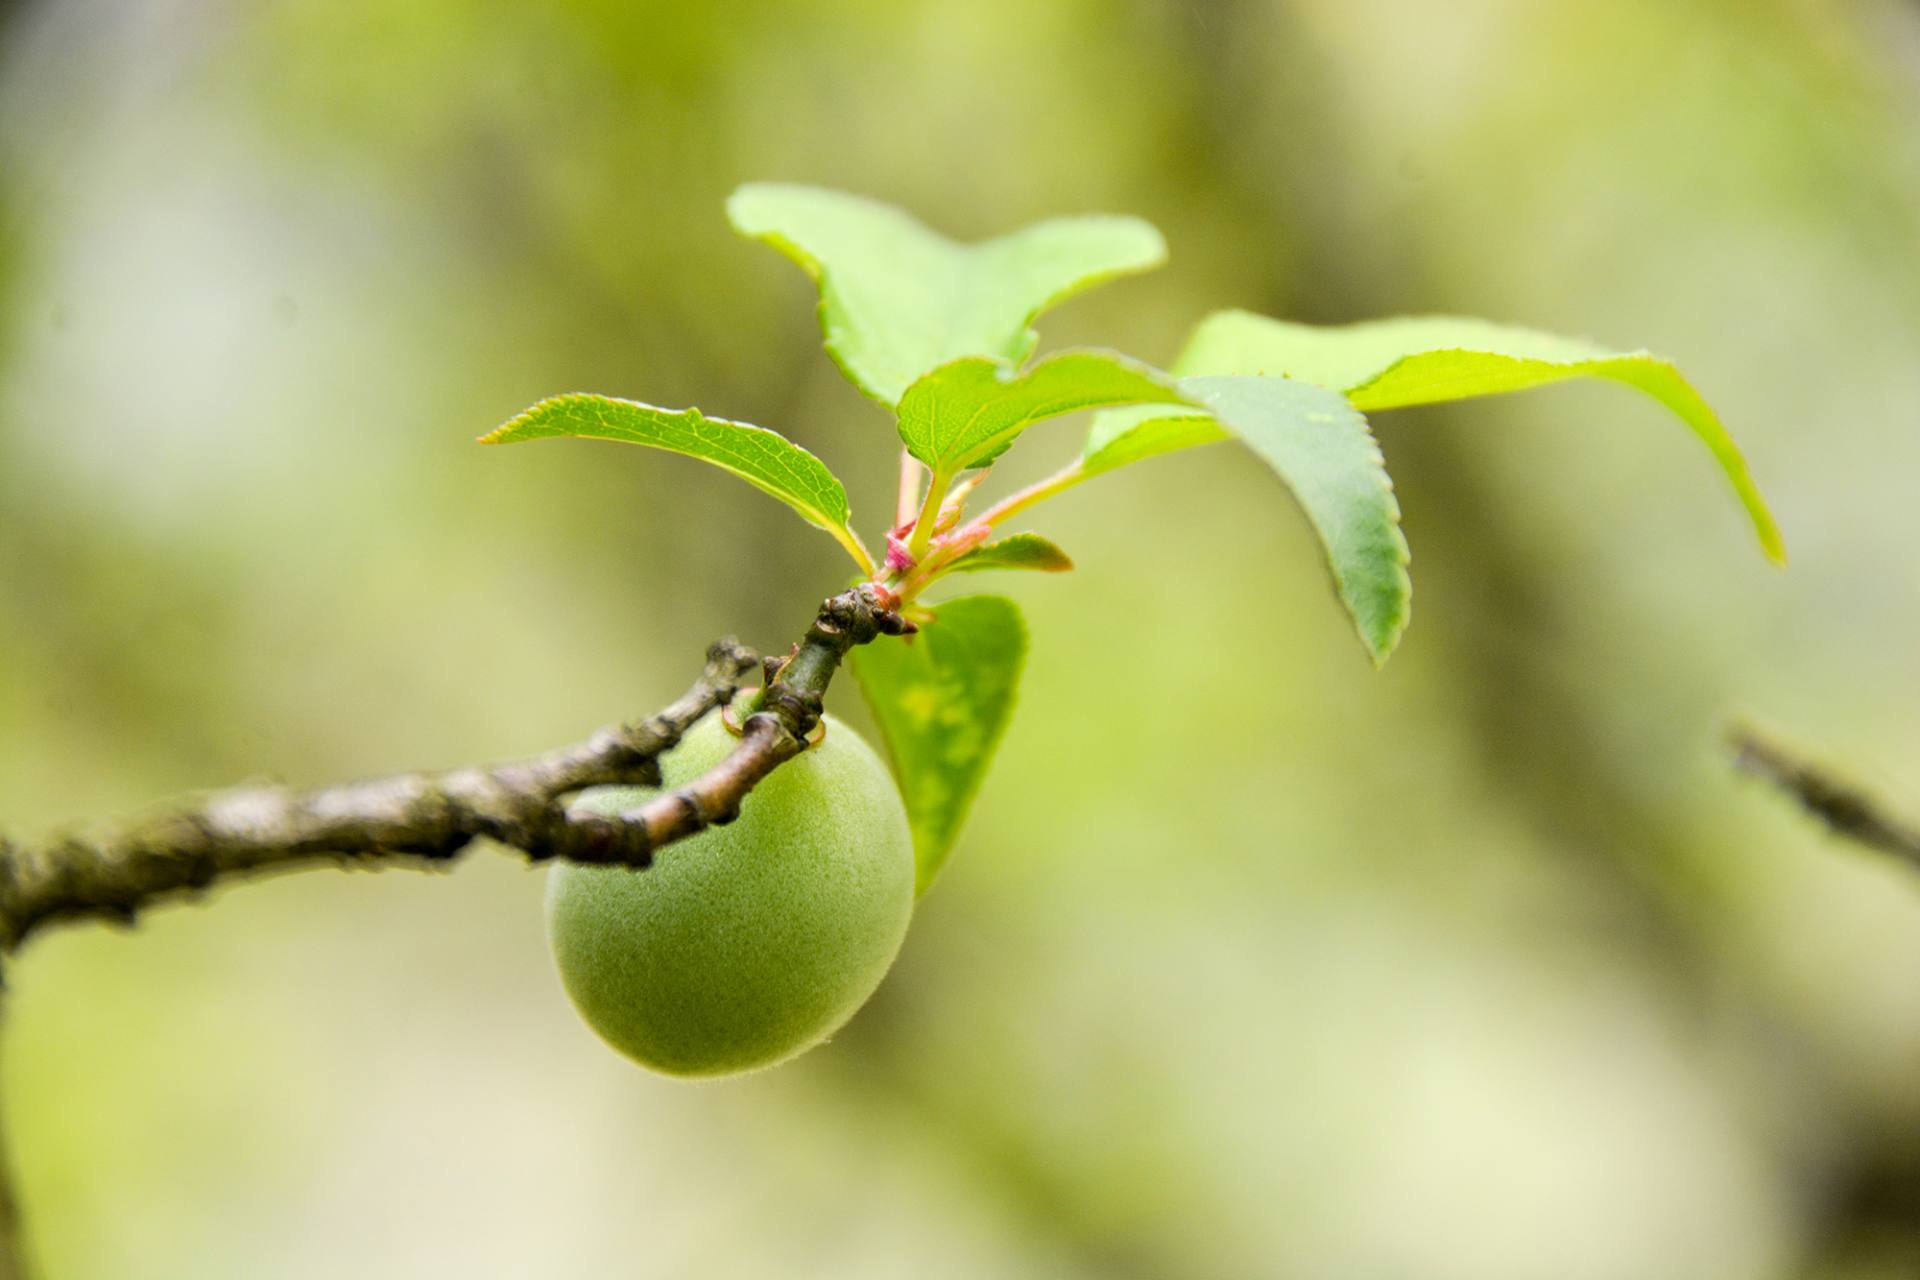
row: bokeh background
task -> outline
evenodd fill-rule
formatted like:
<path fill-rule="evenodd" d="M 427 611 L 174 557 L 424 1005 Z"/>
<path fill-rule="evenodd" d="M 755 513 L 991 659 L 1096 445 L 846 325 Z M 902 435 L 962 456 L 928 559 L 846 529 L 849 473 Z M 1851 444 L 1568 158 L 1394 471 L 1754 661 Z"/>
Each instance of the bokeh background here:
<path fill-rule="evenodd" d="M 1227 304 L 1321 322 L 1444 309 L 1670 353 L 1721 408 L 1778 508 L 1795 561 L 1766 567 L 1703 450 L 1652 403 L 1605 385 L 1377 418 L 1415 548 L 1416 621 L 1395 661 L 1375 675 L 1331 600 L 1313 537 L 1268 472 L 1224 446 L 1139 467 L 1055 504 L 1043 523 L 1082 563 L 1069 578 L 1010 581 L 1036 637 L 1021 711 L 960 848 L 879 996 L 834 1043 L 775 1073 L 697 1087 L 651 1078 L 606 1051 L 569 1011 L 543 947 L 539 873 L 484 851 L 448 875 L 308 873 L 156 913 L 136 930 L 50 933 L 11 968 L 3 1107 L 36 1251 L 49 1277 L 1309 1277 L 1460 1280 L 1912 1277 L 1920 1268 L 1920 882 L 1833 842 L 1727 763 L 1720 735 L 1735 715 L 1776 727 L 1892 795 L 1920 802 L 1920 7 L 1891 0 L 1132 0 L 689 4 L 659 0 L 18 0 L 0 7 L 0 816 L 24 830 L 257 776 L 305 782 L 528 753 L 680 691 L 716 634 L 783 647 L 842 573 L 834 546 L 746 488 L 696 463 L 600 443 L 480 450 L 472 437 L 546 393 L 584 388 L 703 408 L 785 430 L 840 470 L 870 531 L 890 510 L 891 428 L 821 357 L 805 280 L 724 226 L 723 196 L 742 179 L 812 180 L 898 200 L 965 238 L 1064 211 L 1132 211 L 1166 230 L 1172 265 L 1073 302 L 1043 327 L 1048 345 L 1098 341 L 1166 360 L 1199 315 Z M 1066 427 L 1034 435 L 994 483 L 1037 475 L 1077 442 Z"/>

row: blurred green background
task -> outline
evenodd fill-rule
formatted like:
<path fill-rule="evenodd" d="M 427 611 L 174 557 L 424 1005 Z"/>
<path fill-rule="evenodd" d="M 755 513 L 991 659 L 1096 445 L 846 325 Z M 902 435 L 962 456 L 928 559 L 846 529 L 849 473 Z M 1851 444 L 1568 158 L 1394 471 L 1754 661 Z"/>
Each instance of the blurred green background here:
<path fill-rule="evenodd" d="M 0 6 L 0 816 L 23 830 L 256 776 L 308 782 L 538 751 L 677 694 L 719 633 L 781 648 L 843 573 L 833 546 L 776 505 L 697 463 L 600 443 L 484 451 L 472 438 L 543 394 L 581 388 L 703 408 L 787 431 L 841 472 L 870 534 L 891 508 L 891 427 L 821 356 L 806 281 L 723 224 L 723 195 L 742 179 L 818 181 L 898 201 L 967 238 L 1065 211 L 1131 211 L 1168 233 L 1172 265 L 1074 302 L 1043 327 L 1048 345 L 1098 341 L 1166 360 L 1199 315 L 1227 304 L 1321 322 L 1430 309 L 1483 314 L 1672 354 L 1725 414 L 1782 517 L 1795 563 L 1767 568 L 1705 453 L 1653 404 L 1603 385 L 1377 418 L 1415 549 L 1416 622 L 1392 665 L 1375 675 L 1331 599 L 1312 534 L 1267 472 L 1225 447 L 1145 465 L 1058 502 L 1043 523 L 1082 563 L 1071 577 L 1009 583 L 1035 628 L 1022 710 L 955 858 L 877 999 L 829 1046 L 770 1074 L 698 1087 L 652 1078 L 613 1056 L 572 1015 L 545 955 L 537 872 L 485 851 L 447 875 L 308 873 L 156 913 L 134 933 L 79 928 L 41 938 L 12 970 L 3 1102 L 36 1250 L 50 1277 L 1338 1277 L 1425 1280 L 1911 1276 L 1920 1270 L 1920 883 L 1845 849 L 1728 766 L 1719 735 L 1734 714 L 1779 727 L 1892 794 L 1920 802 L 1920 7 L 1891 0 L 1277 0 L 828 4 L 259 0 L 44 0 Z M 993 483 L 1031 478 L 1075 447 L 1069 428 L 1036 433 Z"/>

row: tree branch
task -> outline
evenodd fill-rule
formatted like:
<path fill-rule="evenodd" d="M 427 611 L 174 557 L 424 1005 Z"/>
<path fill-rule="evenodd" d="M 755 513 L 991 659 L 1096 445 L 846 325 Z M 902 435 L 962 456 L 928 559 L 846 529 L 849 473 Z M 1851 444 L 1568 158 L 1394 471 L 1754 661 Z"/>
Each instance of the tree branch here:
<path fill-rule="evenodd" d="M 1729 732 L 1737 767 L 1784 790 L 1837 836 L 1894 856 L 1920 868 L 1920 829 L 1895 816 L 1864 789 L 1801 758 L 1797 753 L 1742 725 Z"/>
<path fill-rule="evenodd" d="M 734 752 L 695 782 L 614 817 L 574 812 L 563 803 L 569 793 L 602 784 L 660 784 L 657 761 L 701 717 L 730 702 L 759 658 L 730 639 L 712 646 L 704 674 L 681 699 L 644 721 L 603 730 L 585 742 L 508 764 L 412 774 L 303 792 L 277 787 L 248 787 L 217 793 L 196 804 L 102 831 L 57 835 L 36 844 L 0 840 L 0 951 L 11 951 L 49 921 L 89 917 L 129 922 L 155 901 L 200 893 L 221 881 L 314 864 L 427 865 L 449 862 L 482 837 L 514 847 L 536 862 L 555 858 L 645 868 L 663 846 L 736 816 L 747 793 L 779 764 L 799 754 L 819 720 L 822 696 L 843 655 L 856 644 L 909 629 L 884 591 L 865 585 L 826 600 L 794 654 L 771 676 Z"/>
<path fill-rule="evenodd" d="M 0 1118 L 0 1280 L 25 1280 L 29 1273 L 26 1245 L 23 1236 L 20 1209 L 14 1187 L 8 1126 Z"/>

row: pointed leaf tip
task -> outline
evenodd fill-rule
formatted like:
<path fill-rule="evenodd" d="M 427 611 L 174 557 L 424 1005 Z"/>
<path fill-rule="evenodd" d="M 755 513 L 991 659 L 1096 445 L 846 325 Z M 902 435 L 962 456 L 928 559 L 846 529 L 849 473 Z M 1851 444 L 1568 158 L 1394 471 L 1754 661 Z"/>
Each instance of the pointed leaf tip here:
<path fill-rule="evenodd" d="M 1056 573 L 1071 571 L 1075 566 L 1068 554 L 1054 542 L 1038 534 L 1023 531 L 983 545 L 954 561 L 947 572 L 968 572 L 998 569 L 1014 569 Z"/>
<path fill-rule="evenodd" d="M 1096 416 L 1082 453 L 1081 468 L 1090 477 L 1170 452 L 1238 437 L 1289 489 L 1322 542 L 1337 593 L 1375 667 L 1383 666 L 1410 622 L 1412 585 L 1407 570 L 1409 557 L 1392 483 L 1364 417 L 1339 392 L 1282 377 L 1228 376 L 1180 378 L 1188 405 L 1151 405 L 1105 410 Z"/>
<path fill-rule="evenodd" d="M 1335 588 L 1376 668 L 1384 664 L 1403 634 L 1411 618 L 1410 553 L 1401 528 L 1399 507 L 1380 451 L 1363 416 L 1337 392 L 1277 377 L 1201 377 L 1181 379 L 1181 387 L 1211 411 L 1216 421 L 1268 464 L 1289 488 L 1323 543 Z"/>

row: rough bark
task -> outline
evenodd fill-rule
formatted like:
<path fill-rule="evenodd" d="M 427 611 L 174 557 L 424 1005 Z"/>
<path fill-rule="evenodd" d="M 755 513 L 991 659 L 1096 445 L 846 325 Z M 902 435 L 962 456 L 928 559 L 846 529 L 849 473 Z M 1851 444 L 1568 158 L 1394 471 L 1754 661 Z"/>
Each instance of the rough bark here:
<path fill-rule="evenodd" d="M 268 786 L 228 790 L 133 821 L 31 841 L 0 839 L 0 951 L 9 952 L 50 921 L 88 917 L 129 922 L 152 903 L 199 893 L 228 880 L 315 864 L 426 865 L 449 862 L 481 838 L 510 846 L 536 862 L 556 858 L 643 868 L 668 844 L 735 817 L 747 793 L 779 764 L 798 754 L 820 718 L 822 696 L 843 655 L 855 645 L 909 628 L 880 591 L 866 585 L 827 600 L 790 658 L 771 670 L 757 710 L 746 718 L 737 749 L 699 780 L 612 817 L 573 811 L 565 802 L 572 792 L 602 784 L 659 784 L 657 761 L 699 718 L 730 702 L 761 660 L 732 639 L 712 646 L 704 672 L 682 698 L 645 720 L 602 730 L 584 742 L 506 764 L 410 774 L 307 791 Z"/>

